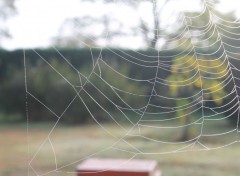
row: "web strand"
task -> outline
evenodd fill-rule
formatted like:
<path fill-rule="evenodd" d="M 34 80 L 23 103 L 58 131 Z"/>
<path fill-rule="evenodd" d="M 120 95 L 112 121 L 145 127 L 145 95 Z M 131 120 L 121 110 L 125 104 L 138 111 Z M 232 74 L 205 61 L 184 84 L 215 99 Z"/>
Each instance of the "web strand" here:
<path fill-rule="evenodd" d="M 88 66 L 88 74 L 82 69 L 77 67 L 54 46 L 53 50 L 58 54 L 57 60 L 65 64 L 76 76 L 76 82 L 72 81 L 65 73 L 47 59 L 41 55 L 40 51 L 32 50 L 43 65 L 48 67 L 59 79 L 67 85 L 73 94 L 60 112 L 55 112 L 54 105 L 49 104 L 42 97 L 38 97 L 30 87 L 28 79 L 31 73 L 31 65 L 27 60 L 27 56 L 24 50 L 24 69 L 26 101 L 28 155 L 28 176 L 31 168 L 36 176 L 46 175 L 52 172 L 61 172 L 70 165 L 76 164 L 85 159 L 113 150 L 131 155 L 130 160 L 141 155 L 159 155 L 193 151 L 203 151 L 224 148 L 239 142 L 239 129 L 240 103 L 239 94 L 240 88 L 239 84 L 240 78 L 238 77 L 240 69 L 232 61 L 239 61 L 239 46 L 235 42 L 240 40 L 240 34 L 234 30 L 240 30 L 240 24 L 238 20 L 232 21 L 225 19 L 213 10 L 214 4 L 209 1 L 203 1 L 201 10 L 195 16 L 191 16 L 182 10 L 178 18 L 182 27 L 177 35 L 172 36 L 173 32 L 162 34 L 157 29 L 157 36 L 165 38 L 165 47 L 147 48 L 155 50 L 154 55 L 139 51 L 128 52 L 123 49 L 105 48 L 115 59 L 110 59 L 106 57 L 101 47 L 98 55 L 94 57 L 94 49 L 86 44 L 92 60 Z M 78 159 L 63 166 L 59 166 L 58 155 L 52 134 L 66 114 L 77 101 L 81 102 L 81 108 L 86 110 L 88 117 L 113 141 L 108 146 L 94 153 Z M 37 102 L 50 114 L 56 117 L 55 122 L 44 139 L 34 153 L 30 156 L 29 145 L 29 124 L 30 98 Z M 34 167 L 33 163 L 46 143 L 49 143 L 54 159 L 55 169 L 40 175 Z M 208 125 L 232 118 L 237 112 L 238 116 L 235 127 L 224 129 L 219 129 L 215 132 L 205 131 Z M 194 134 L 188 139 L 178 139 L 174 136 L 166 139 L 163 134 L 179 134 L 187 128 L 194 129 Z M 219 136 L 219 138 L 236 133 L 236 137 L 223 144 L 210 145 L 207 141 Z M 107 121 L 111 121 L 112 125 L 122 133 L 117 134 L 103 123 L 93 109 L 93 104 L 104 116 Z M 141 76 L 129 73 L 120 68 L 121 64 L 151 73 L 147 75 L 142 74 Z M 132 138 L 143 141 L 148 145 L 158 145 L 160 149 L 156 151 L 147 150 L 130 140 Z M 162 70 L 170 74 L 177 74 L 183 76 L 172 80 L 160 74 Z M 148 88 L 143 92 L 129 89 L 131 83 Z M 172 87 L 177 93 L 188 90 L 184 95 L 176 96 L 170 93 Z M 206 24 L 196 23 L 203 15 L 208 17 Z M 142 102 L 136 105 L 130 101 L 134 98 Z M 109 75 L 114 76 L 118 83 L 109 79 Z M 73 30 L 78 30 L 79 25 L 77 23 Z M 108 32 L 103 38 L 109 38 Z M 230 91 L 226 93 L 221 92 L 226 89 Z M 114 109 L 118 113 L 113 113 L 110 109 Z M 133 113 L 138 119 L 132 119 Z M 66 173 L 72 174 L 77 173 L 68 171 Z M 123 80 L 124 86 L 119 83 Z M 100 101 L 106 101 L 107 105 Z M 186 121 L 183 125 L 180 121 Z M 137 30 L 143 32 L 141 28 Z"/>

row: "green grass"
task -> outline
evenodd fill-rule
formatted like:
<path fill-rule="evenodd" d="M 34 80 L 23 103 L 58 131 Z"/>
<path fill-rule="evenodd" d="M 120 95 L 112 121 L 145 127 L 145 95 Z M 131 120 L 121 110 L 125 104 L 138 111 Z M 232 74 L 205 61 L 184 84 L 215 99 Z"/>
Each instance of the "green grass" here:
<path fill-rule="evenodd" d="M 123 139 L 140 150 L 149 154 L 139 154 L 135 158 L 153 159 L 157 160 L 160 168 L 164 176 L 236 176 L 240 175 L 240 146 L 238 143 L 230 146 L 215 150 L 207 151 L 193 151 L 173 153 L 171 152 L 187 145 L 182 144 L 174 145 L 166 145 L 154 142 L 134 135 L 139 133 L 138 128 L 136 128 Z M 27 131 L 26 124 L 8 124 L 0 125 L 0 176 L 26 176 L 28 171 L 27 163 L 31 160 L 31 165 L 38 174 L 44 174 L 56 168 L 54 154 L 48 139 L 36 155 L 35 154 L 45 139 L 47 139 L 50 131 L 55 123 L 51 122 L 52 123 L 32 124 L 29 125 L 29 134 L 27 137 Z M 114 146 L 121 149 L 123 151 L 108 147 L 115 143 L 116 139 L 103 130 L 98 125 L 78 126 L 70 126 L 58 124 L 49 137 L 51 141 L 56 154 L 57 166 L 60 172 L 51 172 L 46 176 L 52 176 L 77 175 L 69 172 L 75 172 L 76 165 L 80 163 L 85 158 L 96 152 L 95 157 L 130 158 L 136 151 L 121 141 Z M 141 128 L 141 135 L 152 139 L 177 141 L 181 131 L 169 130 L 162 131 L 154 128 Z M 218 147 L 229 143 L 235 140 L 236 133 L 232 133 L 214 138 L 201 138 L 200 141 L 209 147 Z M 226 121 L 213 121 L 208 123 L 204 128 L 204 132 L 209 134 L 214 133 L 218 133 L 231 130 Z M 111 124 L 103 124 L 106 129 L 113 135 L 118 138 L 123 137 L 125 133 L 118 126 Z M 29 176 L 37 175 L 29 168 Z M 125 125 L 126 131 L 132 127 L 128 125 Z M 194 150 L 200 148 L 196 144 Z M 108 150 L 101 152 L 98 151 L 109 148 Z M 163 154 L 169 150 L 170 154 Z M 131 151 L 126 153 L 124 150 Z"/>

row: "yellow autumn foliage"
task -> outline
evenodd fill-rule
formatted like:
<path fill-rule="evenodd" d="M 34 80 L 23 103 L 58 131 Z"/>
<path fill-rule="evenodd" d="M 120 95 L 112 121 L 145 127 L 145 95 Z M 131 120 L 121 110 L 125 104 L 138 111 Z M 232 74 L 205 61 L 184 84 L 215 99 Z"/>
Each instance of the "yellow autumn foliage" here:
<path fill-rule="evenodd" d="M 190 123 L 189 114 L 193 115 L 193 110 L 194 106 L 189 106 L 190 102 L 196 100 L 200 103 L 210 99 L 217 105 L 221 105 L 223 103 L 224 97 L 227 93 L 226 93 L 222 84 L 223 80 L 228 76 L 228 66 L 224 60 L 213 58 L 209 56 L 204 56 L 188 55 L 183 57 L 178 57 L 173 61 L 173 65 L 175 65 L 171 67 L 171 75 L 167 79 L 170 90 L 170 94 L 174 97 L 180 97 L 175 100 L 177 108 L 176 111 L 176 115 L 179 119 L 180 124 L 185 124 Z"/>
<path fill-rule="evenodd" d="M 172 96 L 173 94 L 173 96 L 177 93 L 177 89 L 178 89 L 177 85 L 171 85 L 170 88 L 170 92 Z"/>
<path fill-rule="evenodd" d="M 178 71 L 177 67 L 176 66 L 172 66 L 171 69 L 172 74 L 173 73 Z"/>
<path fill-rule="evenodd" d="M 221 105 L 223 101 L 221 96 L 217 95 L 218 94 L 213 94 L 212 97 L 213 101 L 218 105 Z"/>
<path fill-rule="evenodd" d="M 183 73 L 183 75 L 187 77 L 188 76 L 190 75 L 190 70 L 189 69 L 185 69 Z"/>
<path fill-rule="evenodd" d="M 202 81 L 199 77 L 194 83 L 195 86 L 199 88 L 201 88 L 202 84 Z"/>

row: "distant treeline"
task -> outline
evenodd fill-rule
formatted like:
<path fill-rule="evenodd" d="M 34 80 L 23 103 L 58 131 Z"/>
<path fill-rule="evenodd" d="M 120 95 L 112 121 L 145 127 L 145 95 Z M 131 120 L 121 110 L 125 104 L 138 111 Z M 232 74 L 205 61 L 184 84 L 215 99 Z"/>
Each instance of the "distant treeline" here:
<path fill-rule="evenodd" d="M 63 48 L 58 50 L 54 49 L 39 49 L 31 50 L 33 49 L 23 50 L 18 50 L 12 51 L 0 50 L 0 80 L 6 78 L 6 75 L 12 67 L 19 69 L 23 69 L 23 62 L 24 54 L 30 65 L 35 67 L 39 61 L 42 57 L 48 61 L 52 59 L 61 59 L 65 58 L 73 65 L 77 68 L 79 68 L 83 65 L 92 62 L 92 59 L 96 60 L 96 59 L 100 58 L 117 61 L 117 62 L 121 63 L 127 62 L 140 64 L 145 62 L 140 61 L 157 61 L 159 57 L 161 61 L 171 61 L 175 56 L 181 54 L 181 55 L 192 54 L 187 51 L 171 51 L 173 52 L 166 51 L 146 50 L 138 51 L 118 49 L 69 49 Z M 136 64 L 132 64 L 132 70 L 138 71 Z M 148 73 L 141 71 L 141 76 L 145 77 Z M 198 53 L 210 53 L 212 52 L 200 51 Z M 166 73 L 163 69 L 159 71 L 166 75 Z M 214 52 L 214 56 L 219 56 L 220 54 Z"/>
<path fill-rule="evenodd" d="M 158 72 L 157 76 L 163 80 L 170 74 L 170 70 L 163 64 L 170 66 L 174 57 L 180 55 L 193 54 L 188 51 L 158 52 L 155 50 L 139 51 L 112 49 L 51 49 L 35 49 L 10 51 L 0 50 L 0 79 L 1 83 L 0 90 L 0 95 L 1 105 L 0 109 L 6 118 L 14 120 L 24 120 L 26 115 L 26 107 L 31 110 L 32 121 L 38 121 L 54 119 L 49 111 L 42 104 L 29 95 L 26 102 L 25 83 L 25 75 L 24 70 L 26 70 L 27 79 L 28 85 L 27 89 L 40 100 L 50 107 L 54 111 L 56 116 L 60 116 L 60 113 L 75 94 L 68 84 L 62 82 L 62 78 L 58 75 L 54 75 L 52 68 L 49 67 L 48 62 L 52 65 L 74 85 L 76 85 L 80 78 L 84 83 L 84 77 L 77 75 L 74 69 L 78 70 L 86 76 L 94 69 L 96 73 L 105 75 L 107 82 L 112 82 L 113 85 L 118 84 L 119 88 L 124 89 L 124 84 L 129 84 L 129 88 L 124 90 L 130 92 L 137 92 L 140 94 L 149 91 L 147 85 L 141 81 L 132 83 L 130 80 L 118 77 L 117 79 L 112 70 L 101 64 L 95 65 L 97 60 L 101 60 L 120 71 L 124 75 L 132 79 L 155 81 L 153 79 L 156 75 L 156 67 L 159 66 Z M 98 109 L 97 103 L 101 102 L 105 109 L 109 109 L 113 108 L 109 99 L 115 102 L 115 104 L 119 103 L 123 105 L 118 97 L 105 97 L 104 99 L 100 93 L 96 94 L 100 88 L 102 92 L 107 91 L 108 95 L 112 95 L 108 89 L 105 83 L 96 76 L 91 78 L 95 85 L 88 84 L 88 90 L 91 90 L 92 92 L 85 92 L 80 95 L 86 99 L 90 99 L 93 91 L 96 100 L 92 105 L 90 100 L 88 106 L 94 109 Z M 74 108 L 68 110 L 63 118 L 63 121 L 72 122 L 86 122 L 89 115 L 88 109 L 78 109 L 85 106 L 80 101 Z M 125 101 L 132 105 L 141 106 L 143 103 L 138 98 L 126 97 L 122 96 Z M 94 115 L 104 120 L 105 113 L 100 114 L 100 110 L 91 110 L 95 113 Z M 158 87 L 164 96 L 168 91 L 168 87 L 163 85 Z M 232 64 L 239 68 L 239 61 L 235 60 L 231 60 Z M 235 124 L 237 115 L 235 111 L 232 115 Z M 167 105 L 175 102 L 162 100 Z M 231 90 L 231 83 L 226 88 L 227 92 Z M 197 53 L 212 53 L 209 51 L 200 51 Z M 97 67 L 106 68 L 103 73 Z M 213 57 L 217 57 L 221 54 L 215 53 Z M 24 69 L 24 58 L 25 58 L 26 69 Z M 76 117 L 76 114 L 81 114 L 81 117 Z M 230 105 L 225 107 L 229 109 Z"/>

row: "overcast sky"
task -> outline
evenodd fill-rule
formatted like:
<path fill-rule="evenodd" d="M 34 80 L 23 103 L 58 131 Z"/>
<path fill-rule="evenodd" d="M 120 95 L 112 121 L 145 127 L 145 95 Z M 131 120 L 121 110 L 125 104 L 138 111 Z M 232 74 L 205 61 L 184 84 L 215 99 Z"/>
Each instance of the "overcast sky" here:
<path fill-rule="evenodd" d="M 90 13 L 95 15 L 99 15 L 108 9 L 105 8 L 99 3 L 94 6 L 93 7 L 90 3 L 86 4 L 81 4 L 79 0 L 17 0 L 16 3 L 18 14 L 6 21 L 7 25 L 12 36 L 12 39 L 4 39 L 2 42 L 3 47 L 10 50 L 20 48 L 24 48 L 45 47 L 49 46 L 52 38 L 58 34 L 60 26 L 66 18 L 75 17 Z M 230 9 L 237 8 L 238 14 L 240 11 L 240 1 L 236 0 L 224 0 L 220 8 L 225 11 Z M 195 1 L 186 0 L 182 0 L 180 4 L 184 7 L 190 9 L 194 8 L 194 5 L 189 3 Z M 131 20 L 127 17 L 131 12 L 121 13 L 125 15 L 126 20 Z M 144 11 L 145 6 L 141 9 Z M 122 10 L 118 8 L 116 11 Z"/>

